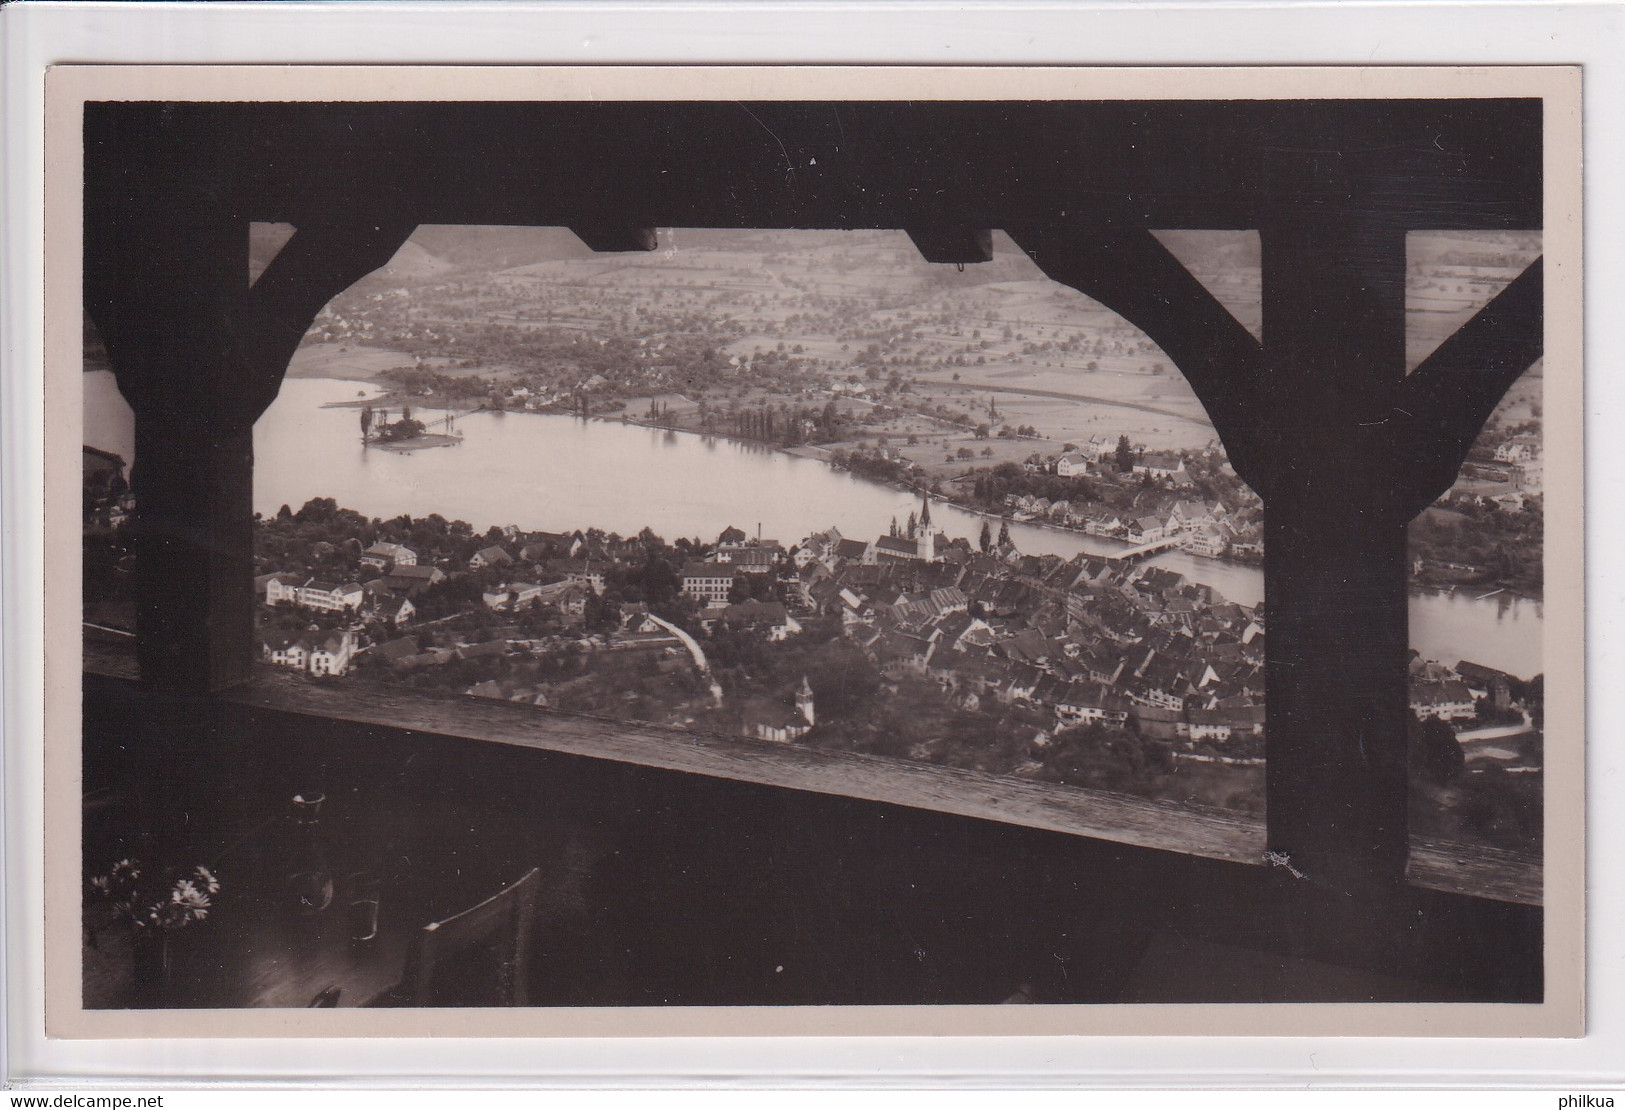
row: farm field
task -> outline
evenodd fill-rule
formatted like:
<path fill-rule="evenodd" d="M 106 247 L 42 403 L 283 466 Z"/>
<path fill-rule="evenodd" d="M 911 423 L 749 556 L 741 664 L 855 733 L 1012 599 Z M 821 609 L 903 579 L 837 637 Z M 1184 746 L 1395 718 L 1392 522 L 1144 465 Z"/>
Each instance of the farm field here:
<path fill-rule="evenodd" d="M 1216 440 L 1204 409 L 1171 361 L 1142 333 L 1094 301 L 1051 281 L 1001 232 L 995 232 L 993 261 L 963 268 L 924 263 L 902 231 L 811 232 L 662 229 L 657 250 L 644 254 L 593 254 L 562 229 L 422 228 L 389 264 L 331 304 L 325 333 L 306 341 L 289 372 L 297 377 L 369 378 L 405 366 L 475 381 L 457 392 L 486 390 L 499 399 L 528 386 L 528 396 L 562 396 L 585 385 L 604 403 L 593 410 L 695 431 L 728 430 L 718 412 L 819 409 L 834 396 L 843 416 L 839 434 L 820 447 L 884 447 L 942 479 L 978 466 L 1060 453 L 1067 444 L 1123 436 L 1144 450 L 1202 451 Z M 1407 362 L 1412 368 L 1540 253 L 1538 234 L 1413 234 L 1407 268 Z M 1255 335 L 1263 333 L 1258 237 L 1254 232 L 1159 232 L 1163 244 Z M 1541 376 L 1538 364 L 1508 394 L 1487 432 L 1539 419 Z M 621 370 L 592 372 L 603 361 L 582 354 L 619 345 Z M 256 238 L 261 254 L 275 248 L 275 234 Z"/>

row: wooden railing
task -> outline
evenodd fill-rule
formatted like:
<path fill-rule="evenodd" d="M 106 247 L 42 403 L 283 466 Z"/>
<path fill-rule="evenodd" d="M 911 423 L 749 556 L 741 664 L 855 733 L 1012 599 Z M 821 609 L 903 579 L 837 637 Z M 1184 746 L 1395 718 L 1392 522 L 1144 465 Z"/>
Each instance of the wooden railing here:
<path fill-rule="evenodd" d="M 488 699 L 361 686 L 319 684 L 268 669 L 255 683 L 219 696 L 222 702 L 307 716 L 397 728 L 923 809 L 1232 863 L 1267 866 L 1264 819 L 1242 813 L 876 756 L 788 745 L 549 710 Z M 1534 906 L 1542 903 L 1542 868 L 1538 859 L 1479 846 L 1413 838 L 1407 880 L 1421 888 Z M 134 659 L 127 641 L 87 639 L 86 670 L 114 677 L 135 678 Z"/>

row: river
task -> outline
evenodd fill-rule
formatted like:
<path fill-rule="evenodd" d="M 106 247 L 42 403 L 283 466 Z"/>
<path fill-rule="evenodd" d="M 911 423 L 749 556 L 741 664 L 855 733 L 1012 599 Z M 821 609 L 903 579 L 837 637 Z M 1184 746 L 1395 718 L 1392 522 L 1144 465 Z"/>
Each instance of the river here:
<path fill-rule="evenodd" d="M 730 524 L 790 544 L 833 525 L 854 539 L 879 535 L 920 507 L 915 496 L 832 469 L 823 463 L 740 442 L 552 414 L 478 413 L 458 419 L 461 445 L 401 453 L 362 446 L 357 410 L 322 406 L 373 394 L 371 385 L 352 381 L 290 378 L 256 428 L 255 508 L 266 515 L 321 495 L 373 517 L 436 512 L 483 530 L 493 524 L 559 531 L 593 527 L 629 535 L 647 526 L 669 540 L 683 535 L 711 541 Z M 1526 677 L 1541 671 L 1542 604 L 1504 594 L 1478 601 L 1468 593 L 1414 593 L 1410 605 L 1412 643 L 1424 656 L 1452 664 L 1464 658 Z M 86 443 L 134 458 L 130 418 L 109 372 L 85 373 Z M 1156 555 L 1148 561 L 1205 583 L 1239 604 L 1257 604 L 1264 590 L 1261 571 L 1174 551 Z M 1019 550 L 1034 554 L 1108 553 L 1127 545 L 1073 532 L 1012 523 L 1010 533 Z M 949 504 L 933 503 L 932 519 L 950 537 L 978 537 L 983 518 Z"/>

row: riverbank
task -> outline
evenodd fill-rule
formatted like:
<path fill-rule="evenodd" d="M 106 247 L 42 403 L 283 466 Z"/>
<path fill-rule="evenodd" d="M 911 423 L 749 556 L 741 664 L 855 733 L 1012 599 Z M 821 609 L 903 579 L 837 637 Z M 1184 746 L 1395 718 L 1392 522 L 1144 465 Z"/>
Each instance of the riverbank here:
<path fill-rule="evenodd" d="M 918 482 L 887 480 L 834 467 L 832 458 L 837 450 L 851 450 L 855 441 L 845 440 L 823 445 L 804 444 L 789 447 L 725 432 L 702 432 L 653 422 L 627 414 L 582 416 L 577 413 L 548 410 L 545 415 L 567 415 L 590 421 L 640 428 L 714 442 L 727 442 L 788 457 L 819 462 L 840 473 L 847 474 L 874 485 L 933 501 L 995 525 L 1004 523 L 1059 536 L 1074 537 L 1099 550 L 1093 553 L 1105 559 L 1137 546 L 1127 540 L 1090 533 L 1086 529 L 998 513 L 943 493 L 939 489 Z M 1492 582 L 1454 587 L 1412 583 L 1410 596 L 1473 601 L 1492 601 L 1503 594 L 1509 600 L 1543 603 L 1543 593 L 1514 585 L 1499 585 Z M 1192 554 L 1191 558 L 1223 567 L 1262 573 L 1262 560 Z M 974 543 L 978 537 L 973 534 L 965 536 Z"/>
<path fill-rule="evenodd" d="M 367 446 L 398 453 L 408 453 L 422 449 L 440 447 L 459 446 L 462 442 L 462 436 L 427 433 L 401 440 L 389 441 L 370 440 Z"/>
<path fill-rule="evenodd" d="M 299 347 L 290 361 L 284 377 L 299 379 L 331 379 L 349 381 L 372 382 L 384 370 L 413 365 L 414 355 L 397 350 L 360 345 L 306 342 Z"/>
<path fill-rule="evenodd" d="M 1413 596 L 1435 596 L 1445 598 L 1457 598 L 1475 603 L 1492 602 L 1499 598 L 1515 601 L 1543 604 L 1544 598 L 1543 590 L 1536 590 L 1524 585 L 1485 583 L 1469 585 L 1442 585 L 1434 583 L 1419 583 L 1412 581 L 1410 591 Z"/>
<path fill-rule="evenodd" d="M 1055 534 L 1079 537 L 1108 549 L 1097 553 L 1101 558 L 1112 558 L 1120 552 L 1130 550 L 1137 546 L 1130 540 L 1091 533 L 1084 528 L 1061 524 L 1024 515 L 1000 513 L 944 493 L 935 487 L 938 480 L 932 479 L 932 488 L 916 483 L 887 480 L 865 474 L 858 476 L 865 480 L 943 504 L 991 523 L 1010 524 Z M 778 449 L 791 456 L 822 461 L 836 470 L 832 456 L 836 447 L 806 445 Z M 1255 570 L 1262 570 L 1262 561 L 1225 556 L 1189 555 L 1220 565 Z"/>
<path fill-rule="evenodd" d="M 835 466 L 832 457 L 836 450 L 844 450 L 853 446 L 852 441 L 842 441 L 832 445 L 816 445 L 806 444 L 786 447 L 751 438 L 735 436 L 725 433 L 700 433 L 641 421 L 628 417 L 614 422 L 709 439 L 724 440 L 793 457 L 822 463 L 840 473 L 853 474 Z M 966 513 L 991 522 L 1007 521 L 1050 532 L 1089 536 L 1083 529 L 1072 529 L 1032 520 L 1017 520 L 957 500 L 920 484 L 881 480 L 870 476 L 852 474 L 866 482 L 929 500 L 938 504 L 949 505 Z M 1133 546 L 1123 541 L 1114 541 L 1107 537 L 1089 537 L 1114 542 L 1121 542 L 1124 549 Z M 595 417 L 591 419 L 610 419 L 606 417 Z M 975 536 L 966 536 L 974 542 Z"/>
<path fill-rule="evenodd" d="M 792 410 L 813 419 L 832 402 L 842 410 L 839 438 L 828 445 L 863 451 L 871 442 L 890 443 L 891 450 L 935 482 L 954 478 L 972 451 L 984 466 L 1022 461 L 1034 451 L 1053 455 L 1098 433 L 1126 434 L 1153 449 L 1199 450 L 1212 439 L 1199 413 L 1147 404 L 1142 375 L 1089 374 L 1102 387 L 1099 396 L 1032 387 L 1032 382 L 960 383 L 923 378 L 894 393 L 876 384 L 868 395 L 843 388 L 836 393 L 823 388 L 748 388 L 708 397 L 689 397 L 677 392 L 623 396 L 601 391 L 591 399 L 601 410 L 592 414 L 616 418 L 646 403 L 659 409 L 658 427 L 704 435 L 717 434 L 724 399 L 730 413 Z M 466 367 L 444 358 L 423 359 L 391 348 L 329 343 L 308 343 L 299 349 L 287 374 L 291 378 L 326 378 L 386 385 L 378 378 L 394 379 L 378 403 L 465 409 L 524 384 L 536 391 L 537 384 L 515 366 L 498 362 Z M 573 395 L 562 402 L 525 412 L 566 412 L 577 399 Z M 409 390 L 391 371 L 423 370 Z M 1006 399 L 995 413 L 992 397 L 996 394 Z M 547 389 L 569 389 L 554 381 Z"/>

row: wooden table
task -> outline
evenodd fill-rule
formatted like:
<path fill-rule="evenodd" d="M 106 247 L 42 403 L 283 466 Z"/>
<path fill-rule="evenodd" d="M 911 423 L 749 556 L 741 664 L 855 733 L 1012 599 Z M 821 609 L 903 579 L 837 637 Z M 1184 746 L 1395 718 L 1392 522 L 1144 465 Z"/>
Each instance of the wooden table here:
<path fill-rule="evenodd" d="M 376 1002 L 399 982 L 412 936 L 424 923 L 382 910 L 378 937 L 362 944 L 349 939 L 344 907 L 336 901 L 325 912 L 307 917 L 264 902 L 228 904 L 204 921 L 171 934 L 171 973 L 168 987 L 149 1001 L 134 983 L 135 941 L 128 926 L 114 924 L 100 933 L 95 947 L 85 949 L 84 1005 L 88 1008 L 126 1008 L 148 1006 L 183 1008 L 307 1007 L 320 993 L 332 987 L 341 988 L 339 1006 L 363 1006 Z"/>
<path fill-rule="evenodd" d="M 132 927 L 112 920 L 111 906 L 92 900 L 85 909 L 84 1004 L 87 1008 L 192 1008 L 307 1007 L 324 990 L 340 988 L 339 1006 L 365 1006 L 376 1002 L 401 981 L 407 951 L 415 934 L 442 912 L 427 892 L 435 877 L 396 869 L 382 875 L 377 936 L 368 941 L 351 940 L 349 916 L 350 873 L 379 866 L 377 840 L 365 834 L 365 814 L 346 815 L 316 828 L 334 885 L 333 902 L 318 912 L 304 912 L 287 882 L 299 829 L 287 817 L 273 816 L 245 829 L 229 830 L 230 843 L 212 851 L 205 844 L 183 856 L 211 863 L 223 885 L 205 919 L 169 933 L 170 969 L 167 985 L 145 991 L 135 980 L 136 940 Z"/>

